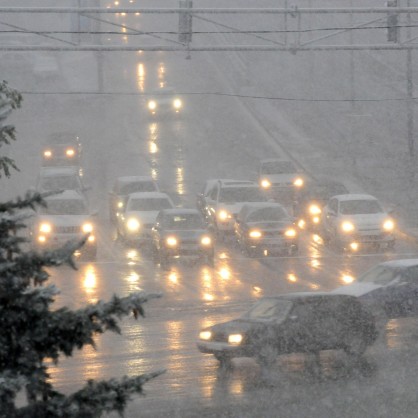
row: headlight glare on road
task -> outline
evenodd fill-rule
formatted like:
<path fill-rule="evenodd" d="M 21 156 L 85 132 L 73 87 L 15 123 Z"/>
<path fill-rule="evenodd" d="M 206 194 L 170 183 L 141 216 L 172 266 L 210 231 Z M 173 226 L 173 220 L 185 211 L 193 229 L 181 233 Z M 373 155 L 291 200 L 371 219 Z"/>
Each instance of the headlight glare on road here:
<path fill-rule="evenodd" d="M 234 345 L 238 345 L 242 343 L 243 338 L 242 334 L 232 334 L 228 336 L 228 343 Z"/>
<path fill-rule="evenodd" d="M 318 205 L 314 204 L 311 204 L 309 207 L 309 211 L 311 215 L 317 215 L 321 214 L 322 210 L 321 209 Z"/>
<path fill-rule="evenodd" d="M 212 242 L 211 238 L 208 236 L 203 236 L 200 241 L 203 246 L 210 246 Z"/>
<path fill-rule="evenodd" d="M 48 234 L 49 233 L 52 231 L 52 225 L 49 223 L 41 223 L 39 227 L 39 232 Z"/>
<path fill-rule="evenodd" d="M 292 238 L 296 236 L 296 234 L 297 234 L 295 229 L 291 228 L 290 228 L 285 231 L 285 236 L 289 238 Z"/>
<path fill-rule="evenodd" d="M 179 99 L 175 99 L 173 103 L 174 108 L 178 110 L 179 109 L 182 107 L 182 101 Z"/>
<path fill-rule="evenodd" d="M 93 225 L 90 223 L 84 223 L 82 226 L 82 231 L 85 233 L 89 233 L 93 231 Z"/>
<path fill-rule="evenodd" d="M 218 216 L 219 220 L 224 221 L 228 219 L 231 219 L 232 215 L 228 212 L 226 210 L 222 210 L 218 212 Z"/>
<path fill-rule="evenodd" d="M 212 332 L 210 331 L 201 331 L 199 335 L 199 338 L 202 340 L 210 340 L 212 336 Z"/>
<path fill-rule="evenodd" d="M 140 227 L 140 225 L 139 221 L 135 218 L 131 218 L 127 221 L 126 225 L 129 231 L 134 232 L 138 231 Z"/>
<path fill-rule="evenodd" d="M 300 177 L 296 178 L 293 182 L 293 185 L 296 187 L 302 187 L 304 184 L 304 180 Z"/>
<path fill-rule="evenodd" d="M 262 179 L 260 183 L 262 188 L 267 189 L 271 187 L 271 182 L 267 179 Z"/>
<path fill-rule="evenodd" d="M 249 232 L 249 237 L 252 238 L 256 239 L 261 238 L 262 234 L 261 231 L 257 230 L 252 230 L 250 231 Z"/>
<path fill-rule="evenodd" d="M 386 231 L 392 231 L 394 229 L 395 225 L 393 220 L 389 219 L 388 219 L 384 221 L 383 225 L 383 229 Z"/>
<path fill-rule="evenodd" d="M 50 150 L 45 150 L 44 153 L 44 157 L 47 158 L 51 158 L 52 156 L 52 151 Z"/>
<path fill-rule="evenodd" d="M 151 111 L 156 109 L 157 105 L 156 101 L 152 100 L 148 102 L 148 109 L 151 110 Z"/>
<path fill-rule="evenodd" d="M 75 153 L 74 149 L 70 148 L 69 147 L 66 151 L 66 156 L 68 157 L 72 157 L 76 154 Z"/>
<path fill-rule="evenodd" d="M 166 238 L 166 244 L 171 247 L 175 247 L 176 246 L 178 242 L 176 237 L 172 236 L 170 236 Z"/>
<path fill-rule="evenodd" d="M 349 221 L 346 221 L 341 224 L 341 228 L 343 232 L 349 233 L 353 231 L 354 231 L 355 228 L 353 223 Z"/>

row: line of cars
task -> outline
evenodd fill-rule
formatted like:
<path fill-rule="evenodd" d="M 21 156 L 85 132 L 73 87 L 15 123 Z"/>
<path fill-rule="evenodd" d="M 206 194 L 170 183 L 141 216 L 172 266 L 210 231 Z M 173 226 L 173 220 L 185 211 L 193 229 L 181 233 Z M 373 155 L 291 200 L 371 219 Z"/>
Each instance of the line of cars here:
<path fill-rule="evenodd" d="M 87 260 L 95 260 L 97 255 L 97 212 L 91 211 L 87 194 L 89 186 L 84 185 L 82 163 L 82 143 L 78 136 L 70 132 L 58 132 L 52 134 L 44 144 L 42 152 L 42 165 L 33 190 L 45 194 L 46 207 L 38 207 L 29 231 L 35 249 L 51 249 L 59 247 L 69 240 L 79 240 L 88 235 L 85 244 L 76 254 Z"/>

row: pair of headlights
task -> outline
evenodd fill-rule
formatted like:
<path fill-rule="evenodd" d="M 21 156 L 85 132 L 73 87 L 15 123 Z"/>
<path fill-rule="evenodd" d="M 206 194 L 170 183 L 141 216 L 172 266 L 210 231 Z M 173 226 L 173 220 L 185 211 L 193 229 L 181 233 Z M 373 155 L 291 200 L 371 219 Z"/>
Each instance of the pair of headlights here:
<path fill-rule="evenodd" d="M 345 233 L 350 233 L 355 231 L 355 224 L 350 221 L 345 221 L 341 223 L 341 230 Z M 382 229 L 387 232 L 389 232 L 393 231 L 395 227 L 395 222 L 391 219 L 386 219 L 382 224 Z"/>
<path fill-rule="evenodd" d="M 232 345 L 238 345 L 242 343 L 243 339 L 243 335 L 241 334 L 231 334 L 229 335 L 228 336 L 228 343 Z M 203 340 L 207 341 L 211 339 L 212 337 L 212 332 L 210 331 L 201 331 L 199 335 L 200 339 Z"/>
<path fill-rule="evenodd" d="M 303 187 L 304 183 L 304 182 L 303 178 L 299 177 L 297 177 L 297 178 L 293 180 L 293 186 L 297 187 L 298 188 Z M 268 189 L 272 186 L 271 181 L 265 178 L 260 181 L 261 188 Z"/>
<path fill-rule="evenodd" d="M 148 109 L 152 111 L 154 111 L 157 109 L 158 105 L 156 101 L 154 100 L 150 100 L 148 103 Z M 175 110 L 179 110 L 182 106 L 182 101 L 179 99 L 174 99 L 173 103 L 173 107 Z"/>
<path fill-rule="evenodd" d="M 169 247 L 175 247 L 179 244 L 178 239 L 174 236 L 168 236 L 165 240 L 165 244 Z M 211 245 L 212 244 L 212 240 L 211 237 L 207 236 L 202 236 L 200 239 L 200 244 L 203 246 L 207 247 Z"/>
<path fill-rule="evenodd" d="M 44 234 L 48 234 L 52 232 L 53 230 L 53 225 L 50 223 L 46 222 L 39 224 L 39 232 Z M 91 233 L 93 230 L 93 225 L 90 223 L 84 223 L 81 227 L 81 232 L 86 233 Z"/>
<path fill-rule="evenodd" d="M 262 235 L 262 231 L 258 230 L 250 230 L 248 234 L 250 238 L 257 239 L 261 238 L 263 234 Z M 293 228 L 288 228 L 284 233 L 285 237 L 289 238 L 293 238 L 296 237 L 297 233 L 295 229 Z"/>
<path fill-rule="evenodd" d="M 66 156 L 70 158 L 74 157 L 75 154 L 75 150 L 72 148 L 67 148 L 65 152 Z M 48 159 L 52 157 L 53 154 L 51 150 L 45 150 L 43 156 Z"/>

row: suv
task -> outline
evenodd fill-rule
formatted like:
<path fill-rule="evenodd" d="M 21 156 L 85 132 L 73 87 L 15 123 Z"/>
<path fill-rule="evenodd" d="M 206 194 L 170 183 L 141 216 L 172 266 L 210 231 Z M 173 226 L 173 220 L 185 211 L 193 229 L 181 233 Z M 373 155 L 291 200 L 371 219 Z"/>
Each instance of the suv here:
<path fill-rule="evenodd" d="M 200 332 L 197 347 L 203 353 L 213 354 L 223 367 L 231 366 L 232 357 L 253 357 L 263 366 L 272 366 L 277 362 L 277 355 L 295 353 L 317 353 L 322 350 L 343 349 L 349 357 L 356 359 L 362 355 L 365 351 L 377 338 L 377 333 L 373 315 L 353 296 L 324 293 L 306 293 L 285 294 L 275 297 L 267 297 L 260 300 L 248 311 L 238 319 L 215 325 L 204 329 Z"/>
<path fill-rule="evenodd" d="M 228 233 L 233 234 L 234 232 L 235 220 L 243 205 L 247 203 L 262 202 L 267 201 L 267 197 L 258 186 L 256 183 L 250 181 L 232 180 L 217 180 L 207 192 L 205 199 L 205 206 L 204 210 L 207 220 L 212 228 L 221 236 Z"/>

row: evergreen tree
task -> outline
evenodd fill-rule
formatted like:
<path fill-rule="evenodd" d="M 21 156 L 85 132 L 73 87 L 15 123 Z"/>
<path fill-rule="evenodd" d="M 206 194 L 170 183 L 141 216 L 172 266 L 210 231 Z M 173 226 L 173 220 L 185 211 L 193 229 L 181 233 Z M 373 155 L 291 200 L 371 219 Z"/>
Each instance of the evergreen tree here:
<path fill-rule="evenodd" d="M 27 240 L 21 232 L 26 228 L 25 222 L 28 218 L 28 210 L 44 204 L 42 195 L 28 192 L 25 197 L 0 204 L 0 416 L 5 417 L 45 418 L 52 417 L 100 417 L 104 412 L 117 411 L 122 414 L 127 403 L 133 394 L 142 392 L 144 383 L 164 372 L 159 371 L 134 377 L 125 377 L 119 380 L 99 381 L 89 380 L 84 388 L 68 396 L 58 392 L 50 382 L 45 359 L 51 359 L 57 364 L 60 355 L 71 356 L 74 349 L 81 349 L 87 344 L 94 345 L 94 336 L 109 330 L 120 333 L 118 320 L 132 312 L 135 317 L 144 316 L 143 303 L 160 295 L 139 292 L 123 298 L 115 296 L 108 302 L 100 301 L 73 312 L 67 308 L 53 309 L 53 303 L 58 291 L 54 285 L 48 284 L 49 277 L 45 267 L 56 267 L 66 264 L 75 269 L 73 254 L 85 242 L 69 242 L 59 250 L 40 253 L 24 250 Z M 22 96 L 3 82 L 0 86 L 0 147 L 16 139 L 14 126 L 4 124 L 7 114 L 21 106 Z M 17 169 L 14 160 L 4 156 L 0 160 L 0 177 L 10 176 L 10 169 Z M 17 394 L 26 392 L 26 402 L 22 405 L 16 404 Z"/>

